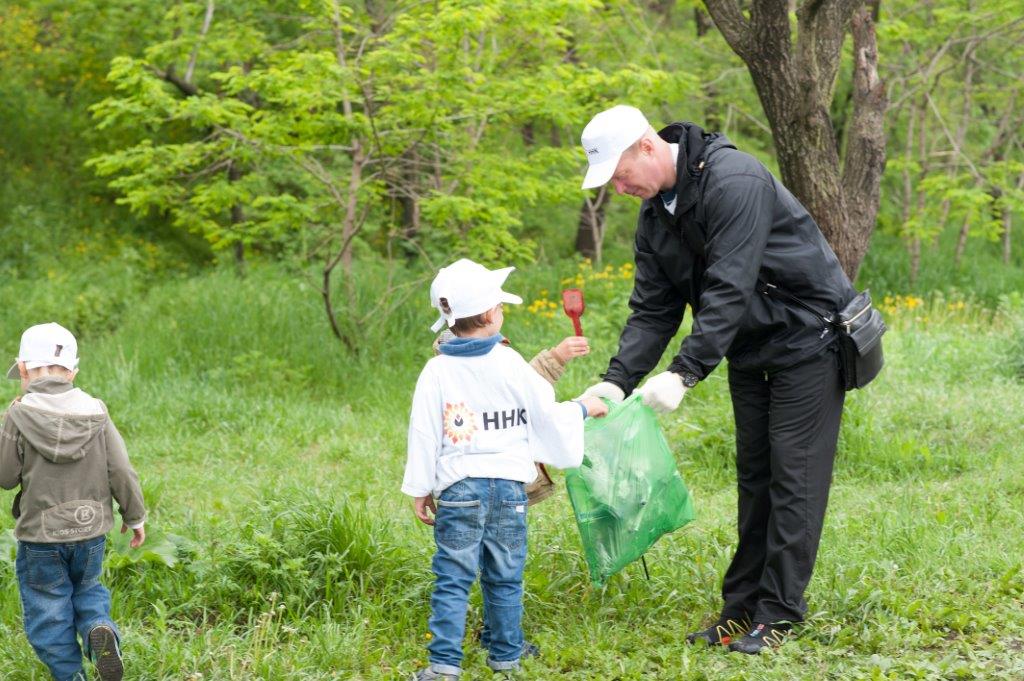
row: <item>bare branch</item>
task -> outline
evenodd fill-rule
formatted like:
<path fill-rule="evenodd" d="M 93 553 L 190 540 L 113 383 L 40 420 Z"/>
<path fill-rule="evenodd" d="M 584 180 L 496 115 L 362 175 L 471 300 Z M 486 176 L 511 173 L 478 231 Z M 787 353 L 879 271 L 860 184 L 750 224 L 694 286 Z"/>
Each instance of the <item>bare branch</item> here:
<path fill-rule="evenodd" d="M 186 96 L 195 96 L 199 94 L 198 88 L 194 85 L 184 80 L 175 73 L 173 65 L 163 70 L 151 65 L 149 68 L 156 76 L 174 85 L 180 92 Z"/>
<path fill-rule="evenodd" d="M 214 0 L 208 0 L 204 19 L 200 33 L 193 48 L 185 73 L 184 80 L 187 83 L 192 83 L 194 71 L 196 64 L 200 47 L 208 32 L 214 15 Z"/>
<path fill-rule="evenodd" d="M 749 56 L 751 49 L 752 33 L 750 23 L 743 15 L 737 0 L 704 0 L 704 4 L 709 14 L 717 27 L 736 54 L 746 61 Z"/>
<path fill-rule="evenodd" d="M 924 93 L 929 106 L 939 123 L 947 139 L 950 143 L 956 155 L 960 156 L 966 163 L 975 179 L 981 181 L 981 174 L 971 159 L 965 154 L 947 125 L 942 115 L 934 101 L 930 93 Z"/>

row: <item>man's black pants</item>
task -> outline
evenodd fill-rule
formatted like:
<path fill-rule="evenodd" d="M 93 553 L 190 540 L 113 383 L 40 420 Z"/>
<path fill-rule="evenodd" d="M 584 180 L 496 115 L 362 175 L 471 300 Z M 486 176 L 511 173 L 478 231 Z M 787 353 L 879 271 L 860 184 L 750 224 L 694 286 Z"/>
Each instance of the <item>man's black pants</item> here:
<path fill-rule="evenodd" d="M 845 393 L 840 379 L 836 354 L 831 348 L 792 367 L 772 372 L 741 370 L 729 366 L 729 381 L 736 426 L 738 497 L 738 547 L 723 582 L 724 617 L 747 617 L 757 622 L 802 621 L 807 609 L 803 594 L 812 574 L 825 515 Z"/>

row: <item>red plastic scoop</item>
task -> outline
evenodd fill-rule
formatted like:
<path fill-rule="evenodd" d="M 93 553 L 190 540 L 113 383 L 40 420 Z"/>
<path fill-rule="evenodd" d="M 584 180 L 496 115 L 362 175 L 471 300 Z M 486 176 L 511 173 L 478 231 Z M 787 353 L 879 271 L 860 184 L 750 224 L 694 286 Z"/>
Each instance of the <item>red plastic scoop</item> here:
<path fill-rule="evenodd" d="M 563 307 L 565 314 L 572 319 L 576 336 L 583 336 L 580 319 L 585 309 L 583 294 L 581 290 L 573 288 L 562 291 Z"/>

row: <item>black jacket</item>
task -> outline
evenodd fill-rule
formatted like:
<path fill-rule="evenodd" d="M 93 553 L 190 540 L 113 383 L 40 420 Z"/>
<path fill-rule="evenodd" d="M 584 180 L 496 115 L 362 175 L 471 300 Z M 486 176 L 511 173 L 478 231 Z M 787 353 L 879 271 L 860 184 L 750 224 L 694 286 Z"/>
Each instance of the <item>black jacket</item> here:
<path fill-rule="evenodd" d="M 629 303 L 632 312 L 620 337 L 619 349 L 603 378 L 629 393 L 656 364 L 679 327 L 687 304 L 693 311 L 693 326 L 669 369 L 705 377 L 726 357 L 739 368 L 770 371 L 790 366 L 820 351 L 834 339 L 835 331 L 810 312 L 763 292 L 762 282 L 770 283 L 825 312 L 836 312 L 856 294 L 828 243 L 805 208 L 759 161 L 735 148 L 722 133 L 708 134 L 692 123 L 675 123 L 658 132 L 665 141 L 679 143 L 675 217 L 667 211 L 660 195 L 642 202 L 635 239 L 636 283 Z"/>

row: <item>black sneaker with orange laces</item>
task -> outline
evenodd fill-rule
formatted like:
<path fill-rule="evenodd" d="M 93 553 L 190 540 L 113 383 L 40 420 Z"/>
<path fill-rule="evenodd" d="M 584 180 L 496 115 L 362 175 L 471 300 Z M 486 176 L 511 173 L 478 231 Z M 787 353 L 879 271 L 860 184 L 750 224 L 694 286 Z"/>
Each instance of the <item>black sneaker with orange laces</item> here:
<path fill-rule="evenodd" d="M 695 644 L 702 641 L 706 646 L 723 646 L 740 637 L 750 630 L 751 622 L 748 617 L 727 617 L 723 615 L 718 621 L 706 629 L 689 634 L 686 638 L 688 643 Z"/>
<path fill-rule="evenodd" d="M 755 623 L 749 632 L 729 644 L 729 650 L 750 655 L 760 654 L 766 648 L 777 648 L 783 644 L 791 631 L 791 624 L 784 622 L 774 623 Z"/>

